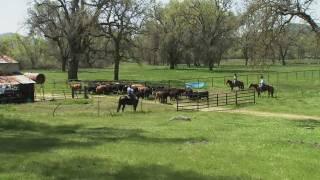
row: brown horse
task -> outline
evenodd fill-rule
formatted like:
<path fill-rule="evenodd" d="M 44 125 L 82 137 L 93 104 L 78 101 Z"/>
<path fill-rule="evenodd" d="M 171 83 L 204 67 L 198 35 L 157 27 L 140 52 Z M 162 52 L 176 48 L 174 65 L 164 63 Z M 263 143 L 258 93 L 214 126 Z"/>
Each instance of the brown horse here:
<path fill-rule="evenodd" d="M 257 91 L 258 95 L 259 98 L 262 92 L 268 91 L 268 97 L 274 97 L 274 87 L 273 87 L 269 85 L 264 85 L 261 89 L 258 84 L 250 84 L 249 88 L 253 88 Z"/>
<path fill-rule="evenodd" d="M 233 81 L 229 80 L 228 81 L 227 79 L 226 84 L 230 86 L 231 90 L 232 90 L 236 87 L 237 87 L 242 90 L 244 89 L 244 83 L 242 81 L 238 81 L 238 79 L 234 84 Z"/>
<path fill-rule="evenodd" d="M 167 103 L 167 99 L 169 96 L 169 91 L 167 90 L 159 90 L 161 91 L 156 91 L 155 94 L 155 101 L 159 100 L 161 104 L 162 103 Z"/>
<path fill-rule="evenodd" d="M 118 112 L 120 111 L 121 105 L 122 107 L 122 111 L 123 113 L 126 105 L 131 105 L 133 106 L 133 110 L 136 111 L 139 101 L 139 98 L 130 98 L 127 96 L 123 96 L 119 98 L 118 106 L 117 111 Z"/>

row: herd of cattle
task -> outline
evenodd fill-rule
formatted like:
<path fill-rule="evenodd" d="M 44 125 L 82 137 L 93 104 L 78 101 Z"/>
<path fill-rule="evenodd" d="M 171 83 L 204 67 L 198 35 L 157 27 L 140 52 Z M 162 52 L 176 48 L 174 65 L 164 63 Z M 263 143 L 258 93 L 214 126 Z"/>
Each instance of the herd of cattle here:
<path fill-rule="evenodd" d="M 131 88 L 134 90 L 134 94 L 139 98 L 148 99 L 152 96 L 155 100 L 159 100 L 159 102 L 163 103 L 167 103 L 168 97 L 171 101 L 176 100 L 183 96 L 190 99 L 199 99 L 208 98 L 210 92 L 206 91 L 200 92 L 195 92 L 189 88 L 170 88 L 162 86 L 148 86 L 141 84 L 114 83 L 90 83 L 86 88 L 90 94 L 95 94 L 99 95 L 104 94 L 104 95 L 113 94 L 127 94 L 127 89 L 131 84 Z M 73 91 L 83 91 L 84 87 L 79 83 L 73 83 L 69 85 Z"/>

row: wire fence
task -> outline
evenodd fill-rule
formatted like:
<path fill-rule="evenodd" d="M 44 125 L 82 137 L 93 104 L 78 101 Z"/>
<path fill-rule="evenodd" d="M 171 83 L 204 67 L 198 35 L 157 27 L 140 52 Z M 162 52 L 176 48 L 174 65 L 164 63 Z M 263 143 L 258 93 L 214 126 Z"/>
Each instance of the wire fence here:
<path fill-rule="evenodd" d="M 119 81 L 105 80 L 71 80 L 65 81 L 53 80 L 49 82 L 44 85 L 36 85 L 36 98 L 43 100 L 47 98 L 60 99 L 62 98 L 67 99 L 71 97 L 71 91 L 70 84 L 75 83 L 80 83 L 82 88 L 87 87 L 94 86 L 98 83 L 107 84 L 113 83 L 134 84 L 141 84 L 147 86 L 155 87 L 176 88 L 185 88 L 187 83 L 193 82 L 198 84 L 202 83 L 206 85 L 199 89 L 205 89 L 217 92 L 222 91 L 229 89 L 226 85 L 226 81 L 234 79 L 232 74 L 227 76 L 203 77 L 199 78 L 191 78 L 172 80 L 149 81 L 137 80 L 123 80 Z M 292 71 L 288 72 L 272 72 L 260 73 L 238 74 L 238 80 L 242 81 L 247 88 L 251 83 L 258 83 L 261 75 L 263 75 L 268 84 L 274 86 L 276 90 L 276 92 L 281 89 L 282 84 L 289 81 L 314 80 L 320 80 L 320 69 L 318 70 Z M 83 95 L 79 95 L 79 93 L 77 93 L 75 98 L 83 98 Z"/>
<path fill-rule="evenodd" d="M 67 100 L 61 99 L 55 99 L 54 101 L 50 101 L 51 107 L 49 112 L 53 117 L 59 116 L 74 115 L 75 113 L 83 117 L 96 117 L 115 116 L 122 113 L 117 113 L 117 111 L 119 100 L 119 96 L 90 96 L 90 99 L 65 99 Z M 157 102 L 144 100 L 145 99 L 140 99 L 135 113 L 143 113 L 154 112 L 159 111 L 159 106 L 163 106 L 162 110 L 173 110 L 175 106 L 165 105 L 161 104 Z M 130 105 L 125 107 L 125 112 L 135 112 L 132 105 Z"/>

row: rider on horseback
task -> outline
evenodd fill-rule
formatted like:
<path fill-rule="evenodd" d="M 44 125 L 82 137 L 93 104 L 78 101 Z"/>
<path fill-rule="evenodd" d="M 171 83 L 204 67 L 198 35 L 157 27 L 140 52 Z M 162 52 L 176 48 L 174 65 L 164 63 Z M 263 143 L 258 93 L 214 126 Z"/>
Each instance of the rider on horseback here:
<path fill-rule="evenodd" d="M 265 87 L 266 83 L 262 75 L 261 74 L 259 85 L 259 87 L 262 91 L 264 87 Z"/>
<path fill-rule="evenodd" d="M 127 92 L 129 99 L 136 99 L 136 97 L 134 93 L 134 90 L 130 84 L 127 89 Z"/>
<path fill-rule="evenodd" d="M 233 79 L 233 84 L 235 85 L 237 81 L 237 77 L 238 78 L 236 73 L 235 72 Z"/>

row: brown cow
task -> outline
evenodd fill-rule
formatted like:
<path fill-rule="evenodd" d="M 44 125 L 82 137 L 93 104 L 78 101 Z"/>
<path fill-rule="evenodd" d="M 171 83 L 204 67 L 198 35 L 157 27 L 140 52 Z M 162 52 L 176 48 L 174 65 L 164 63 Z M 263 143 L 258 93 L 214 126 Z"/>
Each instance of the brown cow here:
<path fill-rule="evenodd" d="M 108 84 L 106 85 L 98 85 L 96 89 L 96 93 L 99 94 L 108 94 L 112 92 L 112 86 Z"/>
<path fill-rule="evenodd" d="M 74 90 L 81 90 L 82 86 L 81 87 L 81 83 L 73 83 L 75 84 L 70 84 L 70 88 Z"/>
<path fill-rule="evenodd" d="M 173 100 L 177 100 L 179 97 L 180 96 L 187 91 L 185 89 L 181 89 L 173 88 L 169 90 L 169 94 L 171 102 Z"/>

